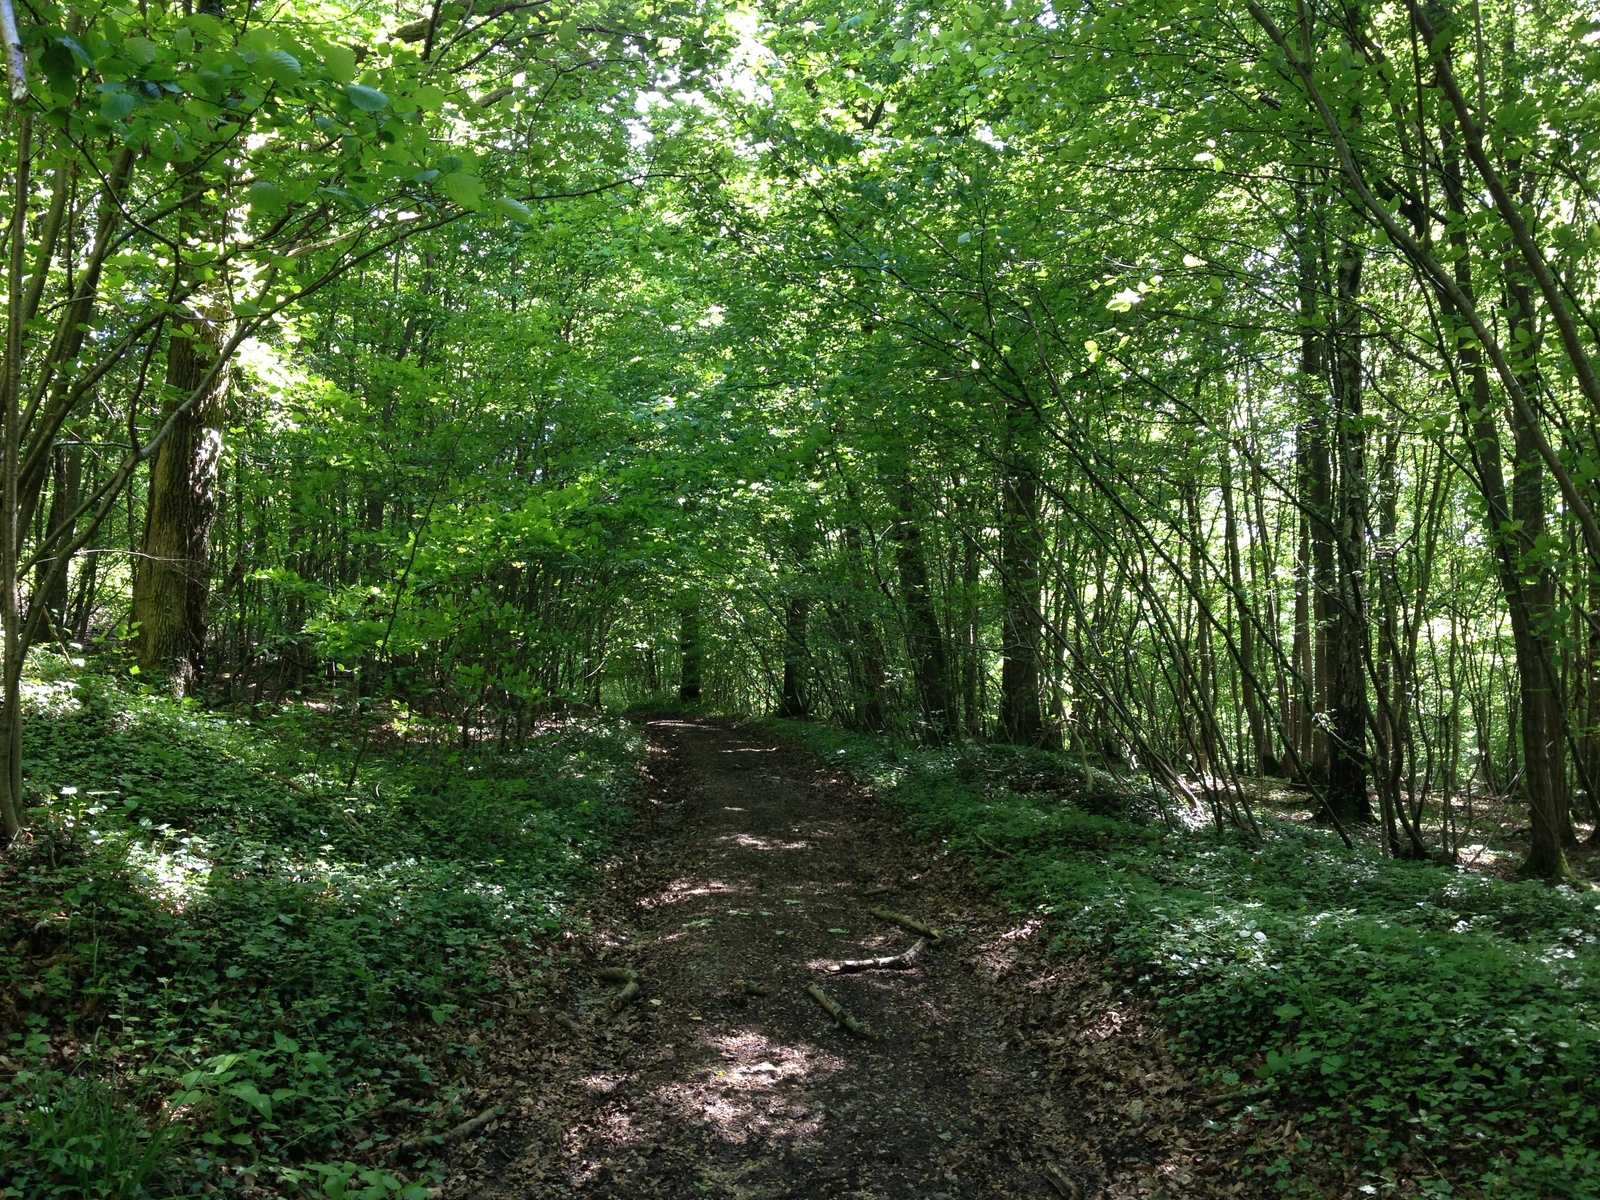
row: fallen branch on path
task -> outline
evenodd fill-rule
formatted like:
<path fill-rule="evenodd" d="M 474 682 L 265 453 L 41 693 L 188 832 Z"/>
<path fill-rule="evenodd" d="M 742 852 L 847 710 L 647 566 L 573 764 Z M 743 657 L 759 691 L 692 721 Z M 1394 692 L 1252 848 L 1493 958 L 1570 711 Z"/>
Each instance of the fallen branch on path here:
<path fill-rule="evenodd" d="M 628 966 L 600 967 L 594 971 L 596 978 L 602 981 L 622 985 L 618 992 L 614 994 L 610 1001 L 610 1007 L 613 1012 L 619 1012 L 640 994 L 640 985 L 641 975 L 636 969 Z"/>
<path fill-rule="evenodd" d="M 876 1037 L 873 1032 L 825 994 L 817 985 L 811 984 L 806 987 L 807 994 L 833 1018 L 835 1025 L 858 1035 L 866 1037 Z"/>
<path fill-rule="evenodd" d="M 927 937 L 921 937 L 911 947 L 899 954 L 866 959 L 840 960 L 829 963 L 827 969 L 832 972 L 854 972 L 878 969 L 907 969 L 915 966 L 917 956 L 930 943 Z"/>
<path fill-rule="evenodd" d="M 497 1105 L 488 1108 L 476 1116 L 442 1133 L 415 1136 L 395 1143 L 393 1149 L 394 1153 L 406 1153 L 432 1146 L 448 1145 L 464 1139 L 481 1130 L 505 1110 Z"/>
<path fill-rule="evenodd" d="M 611 1011 L 619 1012 L 640 994 L 640 986 L 636 979 L 625 984 L 613 997 L 610 1003 Z"/>
<path fill-rule="evenodd" d="M 932 941 L 941 940 L 943 933 L 909 916 L 881 908 L 875 907 L 869 909 L 870 914 L 878 918 L 898 925 L 921 935 Z"/>

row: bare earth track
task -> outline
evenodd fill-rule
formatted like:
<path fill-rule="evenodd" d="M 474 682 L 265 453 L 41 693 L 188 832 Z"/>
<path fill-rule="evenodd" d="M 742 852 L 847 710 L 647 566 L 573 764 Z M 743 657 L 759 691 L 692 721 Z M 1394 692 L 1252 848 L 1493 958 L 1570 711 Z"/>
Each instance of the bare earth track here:
<path fill-rule="evenodd" d="M 912 1198 L 1240 1194 L 1238 1174 L 1198 1148 L 1206 1100 L 1167 1062 L 1158 1031 L 1084 964 L 1046 959 L 1033 929 L 984 893 L 963 865 L 899 831 L 880 803 L 806 754 L 727 722 L 653 720 L 651 786 L 644 817 L 610 872 L 540 1005 L 502 1013 L 480 1048 L 485 1066 L 476 1101 L 505 1107 L 479 1142 L 458 1147 L 443 1195 L 481 1200 L 544 1196 Z M 922 952 L 914 969 L 831 974 L 828 962 L 898 954 L 917 936 L 868 913 L 884 906 L 953 932 Z M 641 997 L 615 1015 L 608 1004 L 616 988 L 593 977 L 601 966 L 634 966 L 643 976 Z M 804 990 L 814 982 L 877 1035 L 868 1039 L 838 1028 Z M 734 980 L 771 990 L 765 997 L 734 990 Z"/>

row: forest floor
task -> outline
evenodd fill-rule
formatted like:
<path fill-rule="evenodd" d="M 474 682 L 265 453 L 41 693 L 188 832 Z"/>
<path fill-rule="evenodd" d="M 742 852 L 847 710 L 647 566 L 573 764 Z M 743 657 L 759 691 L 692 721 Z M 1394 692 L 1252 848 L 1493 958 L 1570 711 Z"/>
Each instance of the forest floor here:
<path fill-rule="evenodd" d="M 512 1014 L 484 1037 L 478 1101 L 504 1109 L 480 1140 L 460 1145 L 441 1194 L 478 1200 L 562 1195 L 912 1198 L 1246 1194 L 1257 1182 L 1242 1179 L 1207 1095 L 1168 1058 L 1163 1031 L 1088 959 L 1046 955 L 1045 937 L 990 896 L 958 857 L 899 829 L 886 805 L 812 756 L 757 730 L 726 722 L 659 718 L 650 722 L 650 787 L 641 816 L 567 941 L 568 962 L 542 1006 Z M 876 906 L 907 914 L 947 933 L 923 949 L 911 969 L 830 971 L 834 961 L 899 954 L 918 937 L 870 912 Z M 615 1014 L 597 969 L 629 966 L 642 974 L 641 997 Z M 873 1033 L 864 1037 L 836 1027 L 805 989 L 815 983 Z M 771 993 L 747 995 L 735 980 Z"/>

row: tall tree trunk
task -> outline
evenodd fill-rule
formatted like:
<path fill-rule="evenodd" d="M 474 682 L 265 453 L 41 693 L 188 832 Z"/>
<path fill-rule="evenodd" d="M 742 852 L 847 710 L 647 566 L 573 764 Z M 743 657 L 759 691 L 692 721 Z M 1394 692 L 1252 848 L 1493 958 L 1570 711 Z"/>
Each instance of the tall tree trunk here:
<path fill-rule="evenodd" d="M 1302 584 L 1298 634 L 1303 640 L 1301 670 L 1305 695 L 1301 753 L 1306 770 L 1320 782 L 1326 778 L 1329 747 L 1324 715 L 1328 709 L 1328 634 L 1331 615 L 1329 599 L 1335 587 L 1335 557 L 1331 523 L 1331 466 L 1328 423 L 1329 400 L 1326 373 L 1326 337 L 1322 329 L 1326 239 L 1320 209 L 1304 183 L 1299 187 L 1297 244 L 1298 304 L 1300 331 L 1300 383 L 1303 418 L 1298 432 L 1300 504 L 1302 523 Z"/>
<path fill-rule="evenodd" d="M 24 302 L 24 248 L 30 179 L 32 118 L 24 108 L 19 118 L 18 146 L 7 241 L 7 318 L 3 367 L 0 371 L 0 624 L 3 637 L 3 695 L 0 699 L 0 833 L 9 843 L 22 828 L 22 734 L 21 677 L 24 654 L 19 569 L 21 527 L 18 518 L 19 455 L 22 444 L 20 425 Z"/>
<path fill-rule="evenodd" d="M 1040 562 L 1042 549 L 1036 451 L 1037 419 L 1031 407 L 1020 401 L 1012 403 L 1007 422 L 1008 451 L 1002 490 L 1000 537 L 1000 568 L 1002 599 L 1002 663 L 999 720 L 999 740 L 1013 744 L 1035 746 L 1044 744 L 1045 734 L 1040 695 L 1040 647 L 1042 627 Z"/>
<path fill-rule="evenodd" d="M 686 704 L 698 704 L 702 698 L 703 642 L 703 613 L 698 599 L 689 599 L 682 604 L 679 611 L 680 623 L 679 641 L 680 669 L 679 700 Z"/>
<path fill-rule="evenodd" d="M 210 579 L 209 541 L 217 506 L 217 481 L 226 417 L 227 371 L 215 372 L 201 397 L 181 415 L 158 451 L 150 474 L 144 529 L 133 578 L 132 619 L 136 627 L 133 648 L 140 670 L 170 679 L 175 695 L 192 691 L 203 675 L 206 626 L 206 604 Z M 201 388 L 228 336 L 229 315 L 218 300 L 198 304 L 180 318 L 169 339 L 166 374 L 167 415 Z"/>
<path fill-rule="evenodd" d="M 73 515 L 79 503 L 83 457 L 82 444 L 75 442 L 57 447 L 54 454 L 52 492 L 46 520 L 47 537 L 54 546 L 66 546 L 72 542 L 76 526 Z M 59 632 L 64 630 L 69 591 L 68 572 L 63 570 L 50 574 L 57 558 L 53 555 L 41 559 L 35 570 L 35 603 L 42 603 L 48 611 L 51 628 Z"/>
<path fill-rule="evenodd" d="M 979 588 L 980 584 L 980 548 L 977 536 L 969 527 L 962 531 L 961 595 L 962 599 L 961 668 L 962 729 L 967 737 L 981 739 L 985 732 L 985 716 L 981 699 L 982 648 L 980 644 Z"/>
<path fill-rule="evenodd" d="M 1328 655 L 1329 693 L 1328 805 L 1342 823 L 1369 821 L 1367 727 L 1368 707 L 1366 665 L 1369 658 L 1369 633 L 1365 594 L 1367 519 L 1366 437 L 1363 417 L 1360 283 L 1365 253 L 1352 232 L 1341 238 L 1336 275 L 1336 305 L 1332 364 L 1335 402 L 1333 437 L 1337 463 L 1334 517 L 1339 564 L 1336 594 L 1331 597 Z"/>
<path fill-rule="evenodd" d="M 860 529 L 853 524 L 844 529 L 844 539 L 855 585 L 853 604 L 855 628 L 854 644 L 850 648 L 850 664 L 852 676 L 852 718 L 856 728 L 870 732 L 881 732 L 886 726 L 884 686 L 886 672 L 882 641 L 877 624 L 872 618 L 872 590 L 868 577 L 868 566 Z"/>
<path fill-rule="evenodd" d="M 906 619 L 907 646 L 920 712 L 922 738 L 931 744 L 943 744 L 951 734 L 951 696 L 946 643 L 933 602 L 909 474 L 902 473 L 893 480 L 893 497 L 898 517 L 892 533 Z"/>
<path fill-rule="evenodd" d="M 1250 774 L 1267 775 L 1271 751 L 1271 742 L 1255 681 L 1255 624 L 1244 586 L 1233 483 L 1232 448 L 1224 443 L 1221 452 L 1221 489 L 1224 503 L 1225 551 L 1238 622 L 1238 648 L 1242 698 L 1247 717 L 1253 753 Z"/>
<path fill-rule="evenodd" d="M 1401 779 L 1411 740 L 1409 683 L 1413 645 L 1401 638 L 1399 609 L 1398 534 L 1399 525 L 1397 464 L 1400 441 L 1399 430 L 1392 430 L 1385 441 L 1378 472 L 1379 516 L 1372 575 L 1377 580 L 1379 644 L 1374 673 L 1378 708 L 1374 722 L 1374 767 L 1384 832 L 1390 854 L 1395 857 L 1420 857 L 1424 849 L 1402 793 Z"/>
<path fill-rule="evenodd" d="M 1600 794 L 1595 794 L 1600 788 L 1600 620 L 1582 620 L 1579 639 L 1584 648 L 1579 660 L 1582 723 L 1578 753 L 1582 755 L 1584 767 L 1581 777 L 1586 780 L 1589 788 L 1588 803 L 1595 823 L 1587 842 L 1592 846 L 1600 846 Z M 1586 600 L 1583 610 L 1588 614 L 1595 614 L 1600 603 L 1600 568 L 1590 563 L 1586 575 Z"/>
<path fill-rule="evenodd" d="M 1514 448 L 1511 493 L 1511 519 L 1519 525 L 1520 579 L 1529 625 L 1529 635 L 1538 659 L 1523 690 L 1521 720 L 1522 749 L 1528 795 L 1541 797 L 1542 816 L 1534 823 L 1549 822 L 1564 845 L 1577 845 L 1567 796 L 1565 726 L 1557 664 L 1557 588 L 1548 536 L 1544 464 L 1537 449 L 1537 431 L 1514 410 L 1512 418 Z M 1517 259 L 1506 263 L 1507 322 L 1514 363 L 1526 391 L 1532 396 L 1540 386 L 1536 357 L 1540 348 L 1532 291 Z"/>
<path fill-rule="evenodd" d="M 776 715 L 782 718 L 800 718 L 810 714 L 810 702 L 807 675 L 809 654 L 807 642 L 807 631 L 811 602 L 807 596 L 793 595 L 785 600 L 783 670 L 780 702 Z"/>
<path fill-rule="evenodd" d="M 1289 729 L 1295 752 L 1294 757 L 1305 771 L 1313 761 L 1314 695 L 1314 665 L 1312 615 L 1312 585 L 1310 520 L 1302 508 L 1296 518 L 1296 555 L 1292 657 L 1295 693 L 1289 709 L 1290 721 Z M 1297 484 L 1299 495 L 1303 498 L 1308 494 L 1309 478 L 1306 467 L 1308 459 L 1302 425 Z"/>
<path fill-rule="evenodd" d="M 1520 711 L 1524 745 L 1541 759 L 1525 777 L 1531 832 L 1528 872 L 1547 879 L 1562 879 L 1570 874 L 1562 841 L 1561 798 L 1552 791 L 1555 781 L 1548 764 L 1549 737 L 1542 715 L 1554 684 L 1548 668 L 1553 662 L 1548 628 L 1542 633 L 1530 608 L 1525 582 L 1528 569 L 1539 569 L 1530 530 L 1515 523 L 1504 478 L 1500 433 L 1494 418 L 1494 399 L 1482 348 L 1470 337 L 1456 340 L 1456 355 L 1469 389 L 1460 397 L 1470 457 L 1484 506 L 1485 532 L 1492 549 L 1512 631 L 1519 687 L 1509 700 Z M 1454 218 L 1450 237 L 1456 286 L 1470 301 L 1474 298 L 1470 256 L 1465 229 L 1465 194 L 1453 126 L 1447 121 L 1441 129 L 1441 156 L 1447 204 Z M 1441 311 L 1453 332 L 1461 315 L 1447 293 L 1439 288 Z M 1541 497 L 1525 493 L 1521 503 L 1543 505 Z M 1493 785 L 1492 761 L 1485 765 L 1485 781 Z M 1484 735 L 1480 733 L 1480 753 L 1490 753 Z M 1519 431 L 1525 439 L 1531 431 Z"/>
<path fill-rule="evenodd" d="M 1189 573 L 1194 594 L 1186 605 L 1185 620 L 1189 627 L 1182 641 L 1194 651 L 1178 656 L 1189 664 L 1181 669 L 1191 676 L 1194 709 L 1193 719 L 1199 730 L 1197 766 L 1208 790 L 1213 789 L 1212 777 L 1227 770 L 1220 752 L 1215 661 L 1211 625 L 1205 611 L 1210 604 L 1203 594 L 1205 537 L 1199 505 L 1200 483 L 1192 474 L 1183 484 L 1185 514 L 1188 527 Z"/>

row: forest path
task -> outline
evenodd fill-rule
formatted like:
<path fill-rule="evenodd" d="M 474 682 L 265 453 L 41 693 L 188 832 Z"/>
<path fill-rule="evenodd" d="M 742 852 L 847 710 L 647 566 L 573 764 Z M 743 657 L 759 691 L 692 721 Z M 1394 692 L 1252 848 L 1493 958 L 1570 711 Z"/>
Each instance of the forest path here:
<path fill-rule="evenodd" d="M 574 959 L 544 1010 L 504 1022 L 485 1046 L 485 1096 L 509 1108 L 484 1142 L 462 1149 L 444 1195 L 489 1198 L 558 1196 L 943 1198 L 1176 1194 L 1189 1191 L 1188 1153 L 1170 1144 L 1178 1128 L 1151 1121 L 1163 1103 L 1184 1110 L 1149 1029 L 1115 1007 L 1097 975 L 1065 980 L 1018 921 L 984 893 L 964 866 L 897 829 L 882 804 L 811 757 L 759 732 L 712 721 L 660 719 L 649 722 L 654 786 L 645 813 L 567 951 Z M 908 914 L 954 934 L 923 949 L 914 969 L 831 973 L 829 961 L 897 954 L 917 937 L 869 913 L 874 905 Z M 596 968 L 627 965 L 643 973 L 643 995 L 615 1016 Z M 837 1028 L 804 989 L 814 982 L 876 1034 L 868 1039 Z M 763 997 L 733 991 L 735 979 L 772 989 Z"/>

